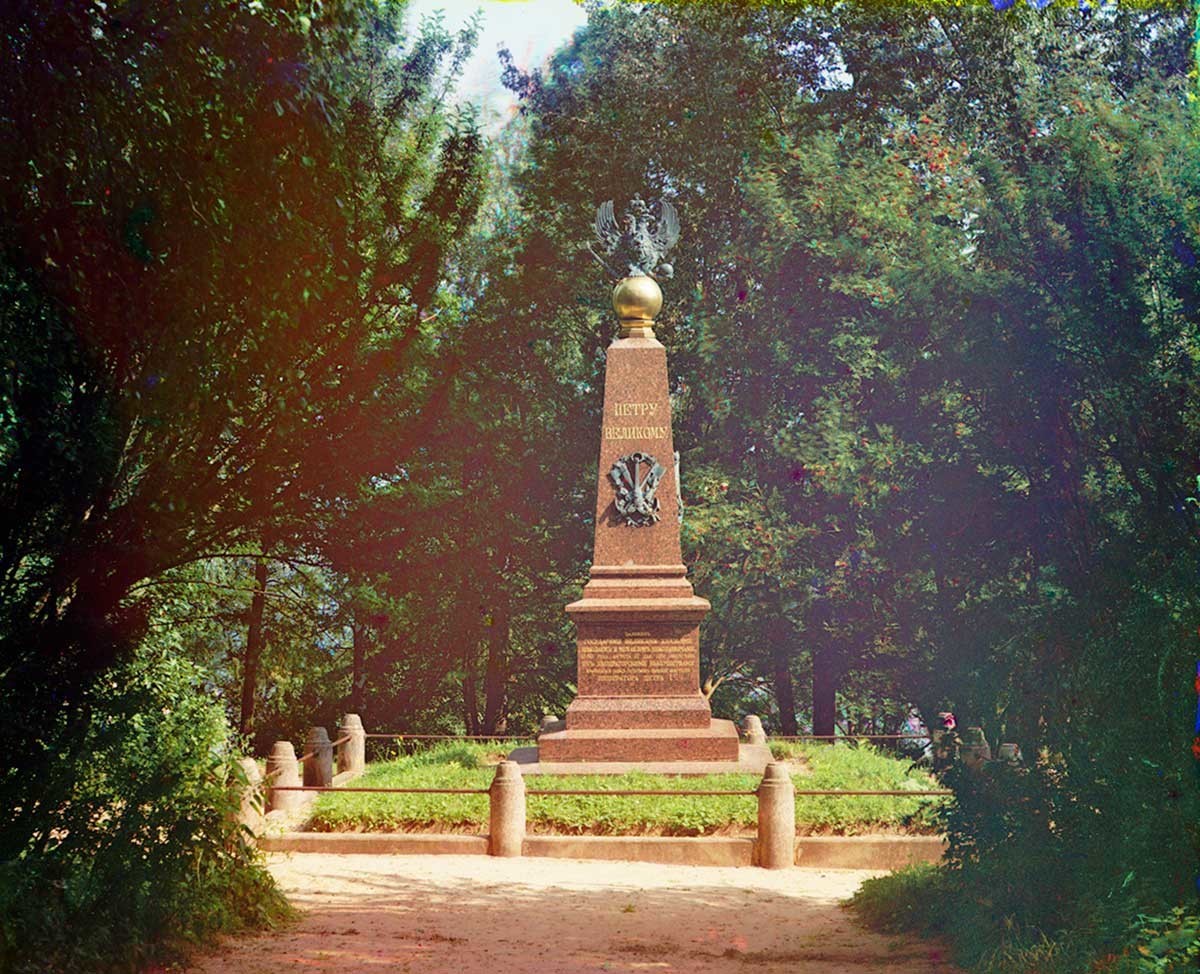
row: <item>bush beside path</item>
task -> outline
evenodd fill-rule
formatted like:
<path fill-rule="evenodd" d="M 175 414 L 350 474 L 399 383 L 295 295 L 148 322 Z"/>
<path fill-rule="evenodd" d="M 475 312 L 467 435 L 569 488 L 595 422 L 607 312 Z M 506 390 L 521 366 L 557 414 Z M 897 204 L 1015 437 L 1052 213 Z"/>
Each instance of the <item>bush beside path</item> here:
<path fill-rule="evenodd" d="M 191 974 L 272 974 L 295 970 L 357 974 L 385 970 L 402 974 L 526 974 L 645 971 L 721 974 L 759 970 L 807 974 L 957 974 L 939 942 L 868 932 L 840 904 L 875 872 L 852 870 L 765 870 L 566 860 L 508 860 L 485 857 L 304 855 L 271 857 L 270 868 L 301 915 L 295 926 L 230 942 L 217 952 L 195 959 Z"/>

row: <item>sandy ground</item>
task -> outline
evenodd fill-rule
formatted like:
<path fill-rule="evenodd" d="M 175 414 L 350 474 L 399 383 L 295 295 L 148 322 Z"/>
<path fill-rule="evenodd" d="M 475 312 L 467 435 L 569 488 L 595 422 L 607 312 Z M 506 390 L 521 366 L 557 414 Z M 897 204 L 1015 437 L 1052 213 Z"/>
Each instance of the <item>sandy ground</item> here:
<path fill-rule="evenodd" d="M 193 974 L 277 974 L 281 972 L 338 972 L 342 974 L 580 974 L 584 972 L 686 972 L 690 974 L 767 971 L 795 974 L 954 974 L 939 943 L 873 934 L 854 924 L 851 913 L 839 906 L 872 872 L 856 870 L 767 870 L 548 859 L 498 859 L 482 856 L 384 856 L 304 854 L 271 856 L 271 869 L 303 917 L 295 926 L 265 935 L 240 939 L 194 961 Z"/>

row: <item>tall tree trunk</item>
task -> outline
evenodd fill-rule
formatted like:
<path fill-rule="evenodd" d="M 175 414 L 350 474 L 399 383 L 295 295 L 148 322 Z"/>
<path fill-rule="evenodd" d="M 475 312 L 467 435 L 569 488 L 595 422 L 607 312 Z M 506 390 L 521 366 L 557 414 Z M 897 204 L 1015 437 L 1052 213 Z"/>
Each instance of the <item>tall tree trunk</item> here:
<path fill-rule="evenodd" d="M 786 736 L 797 735 L 795 696 L 794 688 L 790 669 L 790 643 L 782 627 L 776 630 L 772 653 L 775 695 L 780 717 L 780 733 Z"/>
<path fill-rule="evenodd" d="M 833 735 L 835 731 L 836 703 L 835 697 L 837 682 L 832 652 L 829 648 L 817 649 L 812 650 L 812 693 L 813 733 L 817 735 Z"/>
<path fill-rule="evenodd" d="M 474 644 L 468 641 L 468 648 L 463 649 L 463 663 L 464 673 L 462 690 L 465 733 L 469 735 L 479 734 L 478 704 L 475 671 Z"/>
<path fill-rule="evenodd" d="M 488 634 L 488 649 L 484 680 L 485 708 L 482 734 L 503 734 L 506 714 L 505 690 L 507 675 L 507 654 L 510 635 L 510 610 L 507 591 L 502 585 L 496 588 L 498 602 L 493 611 L 491 627 Z"/>
<path fill-rule="evenodd" d="M 267 582 L 267 560 L 260 556 L 254 563 L 254 587 L 248 617 L 248 628 L 246 646 L 243 662 L 243 671 L 239 733 L 249 737 L 253 732 L 255 697 L 258 671 L 265 640 L 264 625 L 265 593 Z"/>
<path fill-rule="evenodd" d="M 350 712 L 361 716 L 363 712 L 366 680 L 365 659 L 367 647 L 367 637 L 361 626 L 357 624 L 352 624 L 352 680 L 350 700 Z"/>

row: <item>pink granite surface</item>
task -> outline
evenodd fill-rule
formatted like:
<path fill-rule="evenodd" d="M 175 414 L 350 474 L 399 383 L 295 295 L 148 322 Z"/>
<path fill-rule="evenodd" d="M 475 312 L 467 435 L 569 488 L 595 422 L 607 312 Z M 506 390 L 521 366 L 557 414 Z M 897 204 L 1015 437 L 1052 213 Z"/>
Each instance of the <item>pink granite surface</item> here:
<path fill-rule="evenodd" d="M 549 763 L 610 761 L 633 762 L 710 761 L 738 762 L 739 742 L 736 729 L 731 721 L 711 720 L 708 729 L 636 729 L 568 730 L 543 734 L 538 739 L 539 761 Z"/>
<path fill-rule="evenodd" d="M 698 692 L 688 696 L 667 697 L 651 696 L 618 697 L 608 696 L 578 696 L 567 710 L 565 723 L 568 730 L 585 730 L 646 728 L 679 729 L 690 728 L 704 730 L 710 726 L 711 711 L 707 701 Z"/>
<path fill-rule="evenodd" d="M 578 694 L 566 712 L 565 728 L 538 737 L 540 762 L 738 762 L 738 735 L 731 722 L 712 720 L 709 703 L 699 690 L 699 626 L 711 605 L 694 594 L 682 561 L 665 348 L 654 338 L 630 338 L 614 340 L 608 351 L 597 489 L 594 563 L 582 598 L 565 609 L 577 626 Z M 609 473 L 616 460 L 636 452 L 652 455 L 665 470 L 656 492 L 661 518 L 652 525 L 630 526 L 618 518 Z"/>
<path fill-rule="evenodd" d="M 666 355 L 665 348 L 655 339 L 632 338 L 615 340 L 607 350 L 605 390 L 599 461 L 593 566 L 657 565 L 681 566 L 681 556 Z M 614 490 L 607 476 L 616 459 L 639 451 L 653 456 L 666 469 L 656 493 L 660 506 L 660 520 L 652 526 L 631 527 L 618 521 L 613 503 Z M 634 410 L 632 414 L 620 414 L 622 410 Z"/>
<path fill-rule="evenodd" d="M 674 776 L 698 776 L 734 772 L 761 775 L 767 765 L 774 760 L 768 746 L 742 743 L 738 749 L 738 760 L 732 763 L 726 758 L 713 761 L 647 761 L 625 762 L 613 761 L 553 762 L 541 760 L 537 746 L 525 746 L 514 749 L 508 759 L 519 763 L 523 775 L 618 775 L 635 771 Z"/>

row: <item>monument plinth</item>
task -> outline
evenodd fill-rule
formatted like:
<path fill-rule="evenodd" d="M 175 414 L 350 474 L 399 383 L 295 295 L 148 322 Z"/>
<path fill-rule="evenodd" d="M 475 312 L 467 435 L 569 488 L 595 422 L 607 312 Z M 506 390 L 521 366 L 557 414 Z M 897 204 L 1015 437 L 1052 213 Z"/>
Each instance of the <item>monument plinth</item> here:
<path fill-rule="evenodd" d="M 711 604 L 693 593 L 680 549 L 680 507 L 665 349 L 653 334 L 653 323 L 663 298 L 656 282 L 647 275 L 623 279 L 614 290 L 613 302 L 622 331 L 608 348 L 599 462 L 593 565 L 581 599 L 565 607 L 577 627 L 578 673 L 577 696 L 566 711 L 565 725 L 538 737 L 538 762 L 738 762 L 738 734 L 732 722 L 712 719 L 709 703 L 699 689 L 699 626 Z"/>

